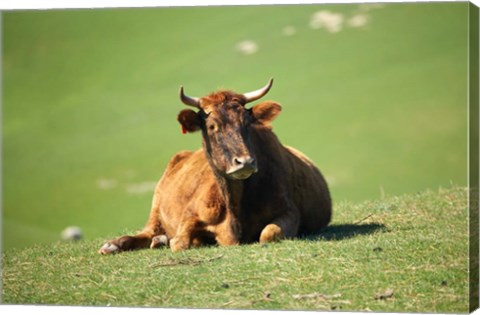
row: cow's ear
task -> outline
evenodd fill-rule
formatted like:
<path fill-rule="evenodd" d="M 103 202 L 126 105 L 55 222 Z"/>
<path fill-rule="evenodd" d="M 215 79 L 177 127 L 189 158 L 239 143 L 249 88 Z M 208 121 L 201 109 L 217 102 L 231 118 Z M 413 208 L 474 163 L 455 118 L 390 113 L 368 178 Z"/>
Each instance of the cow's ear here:
<path fill-rule="evenodd" d="M 182 127 L 182 131 L 183 133 L 190 132 L 194 132 L 200 130 L 201 126 L 201 120 L 198 114 L 194 111 L 189 109 L 184 109 L 186 110 L 183 110 L 178 114 L 177 119 L 181 125 Z"/>
<path fill-rule="evenodd" d="M 278 116 L 281 111 L 281 107 L 279 103 L 269 101 L 265 101 L 256 105 L 251 109 L 252 113 L 253 116 L 255 120 L 263 124 L 268 125 Z"/>

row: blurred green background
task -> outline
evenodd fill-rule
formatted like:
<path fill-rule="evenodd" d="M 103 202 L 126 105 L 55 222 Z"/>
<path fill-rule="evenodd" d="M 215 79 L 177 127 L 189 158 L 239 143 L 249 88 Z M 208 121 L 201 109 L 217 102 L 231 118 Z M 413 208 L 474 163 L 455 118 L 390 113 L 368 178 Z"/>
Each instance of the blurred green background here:
<path fill-rule="evenodd" d="M 170 157 L 178 150 L 200 148 L 200 134 L 182 135 L 175 116 L 183 107 L 178 98 L 178 88 L 182 83 L 189 95 L 201 96 L 221 87 L 246 92 L 263 86 L 271 76 L 275 78 L 274 87 L 264 99 L 276 100 L 283 105 L 283 112 L 274 123 L 274 130 L 283 143 L 296 147 L 314 160 L 328 180 L 334 201 L 375 199 L 384 194 L 400 194 L 455 184 L 467 186 L 467 27 L 468 3 L 400 3 L 396 4 L 362 4 L 106 9 L 63 10 L 6 12 L 2 14 L 3 43 L 2 130 L 3 152 L 2 232 L 4 249 L 55 241 L 67 225 L 78 225 L 89 239 L 119 234 L 126 229 L 140 229 L 147 220 L 154 184 L 160 177 Z"/>

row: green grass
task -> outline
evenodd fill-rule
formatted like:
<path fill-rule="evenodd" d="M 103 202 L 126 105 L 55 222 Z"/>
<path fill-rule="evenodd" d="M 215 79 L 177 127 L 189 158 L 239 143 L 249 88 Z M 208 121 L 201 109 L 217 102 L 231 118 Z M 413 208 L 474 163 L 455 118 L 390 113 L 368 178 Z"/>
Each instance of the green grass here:
<path fill-rule="evenodd" d="M 127 252 L 111 256 L 101 256 L 95 252 L 105 239 L 99 239 L 69 243 L 56 243 L 6 251 L 3 255 L 3 304 L 46 304 L 176 307 L 204 308 L 319 310 L 466 313 L 468 309 L 468 254 L 467 189 L 455 186 L 361 202 L 340 202 L 335 204 L 335 216 L 331 225 L 320 234 L 306 238 L 289 240 L 264 246 L 257 244 L 228 247 L 204 247 L 176 253 L 166 249 Z M 393 296 L 386 299 L 375 299 L 375 295 L 393 289 Z M 307 297 L 312 293 L 324 294 L 324 297 Z"/>
<path fill-rule="evenodd" d="M 7 250 L 39 243 L 47 244 L 57 240 L 61 231 L 68 225 L 80 226 L 89 240 L 128 229 L 135 229 L 143 225 L 148 215 L 152 192 L 128 194 L 129 186 L 158 180 L 169 158 L 179 150 L 199 148 L 200 135 L 182 135 L 175 117 L 184 106 L 178 101 L 178 88 L 182 83 L 189 94 L 200 96 L 220 87 L 248 91 L 264 85 L 271 76 L 276 80 L 267 98 L 281 102 L 284 110 L 274 124 L 274 130 L 283 143 L 296 147 L 313 159 L 327 177 L 335 201 L 360 201 L 377 197 L 382 193 L 399 194 L 454 184 L 467 186 L 467 3 L 424 3 L 420 4 L 391 4 L 368 11 L 368 24 L 362 28 L 345 27 L 337 33 L 311 29 L 308 24 L 313 14 L 320 10 L 342 13 L 347 20 L 362 10 L 360 5 L 241 6 L 229 7 L 24 11 L 3 13 L 2 98 L 2 176 L 3 248 Z M 237 42 L 252 39 L 260 46 L 256 54 L 245 56 L 234 49 Z M 291 38 L 282 34 L 284 26 L 294 26 L 297 32 Z M 98 187 L 102 179 L 114 184 L 108 189 Z"/>

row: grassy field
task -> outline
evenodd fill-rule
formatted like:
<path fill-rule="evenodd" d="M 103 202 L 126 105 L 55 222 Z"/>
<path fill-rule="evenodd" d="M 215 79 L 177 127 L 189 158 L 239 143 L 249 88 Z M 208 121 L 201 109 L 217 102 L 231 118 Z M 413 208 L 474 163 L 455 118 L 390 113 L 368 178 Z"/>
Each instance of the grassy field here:
<path fill-rule="evenodd" d="M 401 194 L 453 184 L 467 186 L 467 3 L 424 3 L 420 4 L 263 6 L 137 9 L 28 11 L 3 13 L 3 119 L 2 126 L 3 160 L 2 229 L 4 250 L 59 240 L 60 231 L 68 225 L 81 226 L 88 240 L 117 234 L 124 229 L 137 229 L 143 225 L 148 215 L 153 184 L 160 176 L 168 160 L 176 151 L 200 147 L 199 135 L 182 135 L 175 117 L 183 107 L 178 99 L 178 87 L 183 84 L 188 94 L 200 96 L 221 87 L 247 92 L 264 85 L 271 76 L 276 80 L 267 98 L 280 102 L 284 109 L 273 127 L 282 141 L 303 151 L 315 161 L 327 177 L 335 202 L 368 200 L 386 194 Z M 338 24 L 316 28 L 320 10 Z M 246 54 L 237 45 L 250 40 L 258 46 L 254 53 Z"/>
<path fill-rule="evenodd" d="M 168 249 L 144 250 L 109 256 L 98 255 L 96 251 L 105 239 L 98 239 L 65 244 L 59 242 L 49 245 L 37 245 L 24 249 L 12 249 L 3 253 L 3 304 L 26 304 L 124 306 L 254 309 L 317 310 L 466 313 L 468 309 L 468 276 L 467 189 L 459 186 L 355 203 L 343 202 L 337 204 L 338 213 L 330 227 L 320 234 L 308 238 L 289 240 L 263 246 L 258 244 L 229 247 L 204 247 L 174 254 Z"/>

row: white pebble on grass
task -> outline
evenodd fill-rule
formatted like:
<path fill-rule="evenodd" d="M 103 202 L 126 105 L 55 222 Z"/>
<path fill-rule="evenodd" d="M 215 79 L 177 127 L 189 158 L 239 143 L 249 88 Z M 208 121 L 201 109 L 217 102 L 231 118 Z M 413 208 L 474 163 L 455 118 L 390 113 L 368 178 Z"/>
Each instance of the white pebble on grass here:
<path fill-rule="evenodd" d="M 363 14 L 357 14 L 348 19 L 347 24 L 351 27 L 352 27 L 356 28 L 365 26 L 368 22 L 369 18 L 367 15 Z"/>
<path fill-rule="evenodd" d="M 331 12 L 327 10 L 322 10 L 313 14 L 313 15 L 310 21 L 310 28 L 315 29 L 325 28 L 328 32 L 332 33 L 336 33 L 342 30 L 344 20 L 344 16 L 342 14 L 338 13 Z"/>
<path fill-rule="evenodd" d="M 75 226 L 69 226 L 62 231 L 61 236 L 63 240 L 72 241 L 74 241 L 79 240 L 83 238 L 83 234 L 81 229 L 79 227 Z"/>
<path fill-rule="evenodd" d="M 115 188 L 117 185 L 117 181 L 114 179 L 100 178 L 98 179 L 97 180 L 97 187 L 103 190 L 106 190 Z"/>
<path fill-rule="evenodd" d="M 251 40 L 246 40 L 238 43 L 237 42 L 236 49 L 236 50 L 246 55 L 251 55 L 257 52 L 259 48 L 258 45 L 258 44 Z"/>
<path fill-rule="evenodd" d="M 359 5 L 359 10 L 365 12 L 367 12 L 376 9 L 380 9 L 385 8 L 386 4 L 382 3 L 365 3 Z"/>
<path fill-rule="evenodd" d="M 150 193 L 154 191 L 157 184 L 157 182 L 155 181 L 144 181 L 146 182 L 134 183 L 128 184 L 126 187 L 126 192 L 130 194 L 137 195 L 143 194 L 146 193 Z"/>
<path fill-rule="evenodd" d="M 283 35 L 288 36 L 292 36 L 296 34 L 296 30 L 295 27 L 291 26 L 287 26 L 283 28 L 282 33 Z"/>

